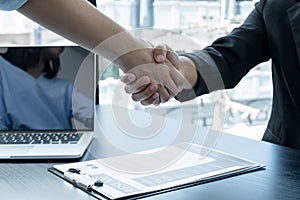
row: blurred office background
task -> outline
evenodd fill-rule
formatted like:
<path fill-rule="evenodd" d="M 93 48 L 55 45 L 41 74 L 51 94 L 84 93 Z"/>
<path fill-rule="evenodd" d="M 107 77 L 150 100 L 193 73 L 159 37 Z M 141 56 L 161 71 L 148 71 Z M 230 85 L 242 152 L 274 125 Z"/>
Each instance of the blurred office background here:
<path fill-rule="evenodd" d="M 230 32 L 234 28 L 240 25 L 254 7 L 257 0 L 97 0 L 97 8 L 137 36 L 150 41 L 154 44 L 165 43 L 175 49 L 178 53 L 195 51 L 208 45 L 215 39 Z M 271 67 L 269 62 L 261 64 L 249 72 L 235 88 L 227 91 L 224 97 L 226 101 L 224 131 L 233 134 L 258 140 L 262 138 L 270 113 L 272 93 Z M 144 107 L 137 103 L 130 100 L 129 96 L 124 94 L 123 86 L 118 79 L 122 72 L 114 65 L 103 58 L 99 57 L 98 67 L 99 71 L 99 104 L 119 104 L 126 107 L 155 113 L 168 117 L 177 118 L 185 122 L 207 126 L 211 125 L 215 103 L 210 95 L 204 95 L 191 102 L 181 104 L 173 100 L 159 107 L 150 106 Z M 66 45 L 72 43 L 34 23 L 15 11 L 7 12 L 1 11 L 0 16 L 0 45 Z M 182 112 L 186 113 L 184 119 L 180 118 Z M 120 94 L 116 99 L 116 94 Z"/>

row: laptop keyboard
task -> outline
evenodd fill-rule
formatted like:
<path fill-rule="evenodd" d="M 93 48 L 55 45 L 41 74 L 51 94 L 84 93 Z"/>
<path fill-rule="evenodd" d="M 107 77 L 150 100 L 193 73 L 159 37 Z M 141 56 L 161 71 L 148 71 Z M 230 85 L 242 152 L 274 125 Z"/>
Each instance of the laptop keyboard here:
<path fill-rule="evenodd" d="M 84 133 L 80 133 L 68 132 L 66 133 L 0 133 L 0 144 L 74 144 L 78 143 L 78 142 L 83 134 Z"/>

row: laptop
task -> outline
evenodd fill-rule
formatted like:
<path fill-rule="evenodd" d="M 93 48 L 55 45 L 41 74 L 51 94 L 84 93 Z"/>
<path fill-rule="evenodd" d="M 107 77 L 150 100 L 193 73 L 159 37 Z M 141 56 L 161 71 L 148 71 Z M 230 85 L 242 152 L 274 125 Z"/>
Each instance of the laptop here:
<path fill-rule="evenodd" d="M 78 46 L 2 46 L 0 49 L 0 159 L 72 159 L 82 157 L 87 148 L 92 140 L 95 127 L 95 121 L 96 55 Z"/>

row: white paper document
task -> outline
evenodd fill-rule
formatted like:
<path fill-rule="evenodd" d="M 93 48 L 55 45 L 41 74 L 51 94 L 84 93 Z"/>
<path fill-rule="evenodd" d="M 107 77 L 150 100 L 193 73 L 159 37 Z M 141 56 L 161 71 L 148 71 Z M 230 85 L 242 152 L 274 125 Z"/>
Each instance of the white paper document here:
<path fill-rule="evenodd" d="M 132 154 L 109 158 L 53 166 L 53 168 L 63 174 L 63 178 L 72 183 L 76 186 L 88 192 L 93 192 L 110 199 L 127 198 L 135 198 L 141 196 L 150 195 L 183 187 L 193 184 L 207 182 L 255 170 L 264 167 L 257 163 L 230 155 L 222 152 L 211 149 L 203 151 L 203 147 L 195 144 L 191 145 L 183 144 L 165 147 Z M 104 184 L 96 184 L 100 182 Z"/>

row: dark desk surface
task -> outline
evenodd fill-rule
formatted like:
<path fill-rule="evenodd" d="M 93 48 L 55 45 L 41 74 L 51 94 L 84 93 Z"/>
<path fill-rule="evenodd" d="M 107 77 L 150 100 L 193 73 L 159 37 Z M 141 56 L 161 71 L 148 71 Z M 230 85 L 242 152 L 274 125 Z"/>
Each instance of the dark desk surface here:
<path fill-rule="evenodd" d="M 266 169 L 224 179 L 153 196 L 144 199 L 165 199 L 169 200 L 182 199 L 193 199 L 197 200 L 202 199 L 211 199 L 215 200 L 220 199 L 227 199 L 231 200 L 236 199 L 248 200 L 259 199 L 265 200 L 270 199 L 300 199 L 300 151 L 273 144 L 251 140 L 223 133 L 218 139 L 215 148 L 259 163 L 266 164 Z M 75 200 L 80 199 L 91 200 L 95 198 L 78 189 L 47 171 L 53 164 L 71 162 L 69 161 L 24 161 L 12 162 L 0 162 L 0 191 L 1 199 L 18 200 L 59 200 L 66 199 Z M 107 139 L 103 138 L 107 131 L 101 129 L 97 133 L 88 150 L 81 160 L 87 160 L 96 157 L 106 157 L 119 154 L 119 152 L 112 148 L 111 142 L 107 143 L 102 142 Z M 104 128 L 111 126 L 110 122 L 111 118 L 105 118 L 105 120 L 100 120 L 100 125 L 105 122 Z M 197 130 L 197 138 L 204 129 L 201 128 Z M 175 121 L 169 121 L 165 129 L 171 125 Z M 100 114 L 104 115 L 108 111 L 102 110 Z M 114 131 L 118 130 L 115 126 L 109 130 Z M 199 141 L 196 137 L 195 142 Z M 139 144 L 135 144 L 134 146 L 139 146 Z"/>

